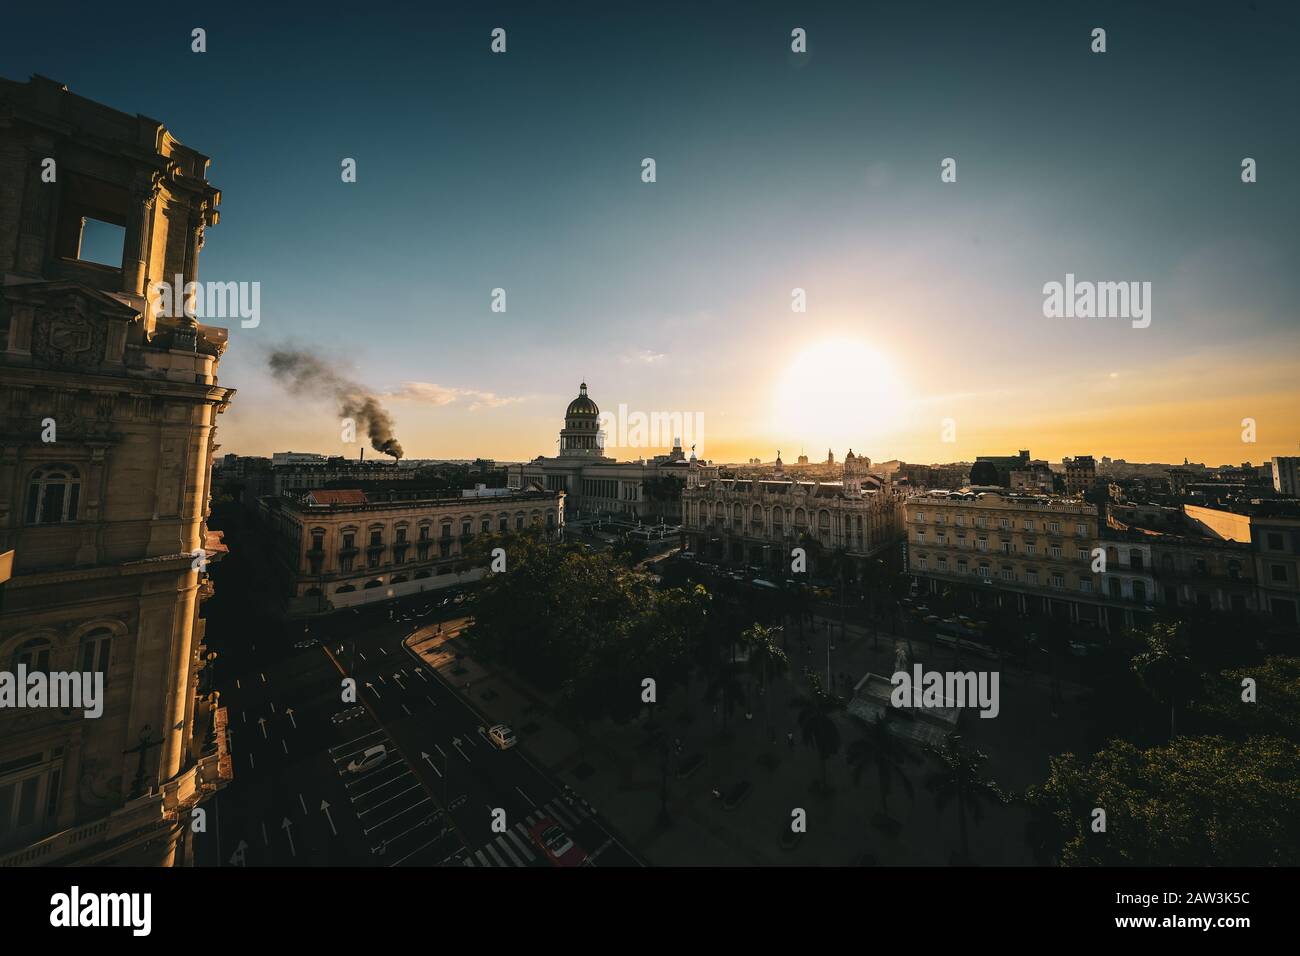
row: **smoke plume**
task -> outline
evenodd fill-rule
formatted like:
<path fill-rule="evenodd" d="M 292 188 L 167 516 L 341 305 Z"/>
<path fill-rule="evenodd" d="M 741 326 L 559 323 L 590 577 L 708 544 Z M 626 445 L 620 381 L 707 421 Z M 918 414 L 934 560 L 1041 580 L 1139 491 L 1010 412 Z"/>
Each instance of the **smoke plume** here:
<path fill-rule="evenodd" d="M 395 439 L 393 419 L 374 394 L 364 386 L 350 379 L 327 361 L 309 351 L 281 348 L 271 351 L 268 362 L 275 377 L 293 394 L 332 399 L 337 403 L 340 417 L 353 419 L 367 432 L 372 449 L 399 459 L 403 456 L 402 445 Z"/>

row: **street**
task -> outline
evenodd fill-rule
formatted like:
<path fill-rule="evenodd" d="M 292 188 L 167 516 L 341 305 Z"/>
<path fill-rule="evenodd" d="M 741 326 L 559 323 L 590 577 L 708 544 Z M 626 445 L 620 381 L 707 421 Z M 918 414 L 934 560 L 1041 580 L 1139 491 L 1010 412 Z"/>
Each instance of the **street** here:
<path fill-rule="evenodd" d="M 262 626 L 259 643 L 239 648 L 236 634 L 209 633 L 209 645 L 219 650 L 215 682 L 228 713 L 235 780 L 211 802 L 207 832 L 194 836 L 197 864 L 207 866 L 547 866 L 551 863 L 530 837 L 530 828 L 545 818 L 557 822 L 594 865 L 639 865 L 577 797 L 568 794 L 526 758 L 526 734 L 513 749 L 502 751 L 487 739 L 487 723 L 464 697 L 430 672 L 402 642 L 417 626 L 410 621 L 388 621 L 386 606 L 314 622 L 306 634 L 284 624 L 278 637 Z M 377 745 L 386 749 L 384 762 L 359 772 L 348 771 L 349 764 Z M 434 610 L 419 619 L 421 625 L 440 624 L 454 634 L 466 621 L 449 610 L 441 621 Z M 413 614 L 431 603 L 413 597 L 397 615 Z M 356 702 L 343 700 L 343 679 L 356 680 Z"/>

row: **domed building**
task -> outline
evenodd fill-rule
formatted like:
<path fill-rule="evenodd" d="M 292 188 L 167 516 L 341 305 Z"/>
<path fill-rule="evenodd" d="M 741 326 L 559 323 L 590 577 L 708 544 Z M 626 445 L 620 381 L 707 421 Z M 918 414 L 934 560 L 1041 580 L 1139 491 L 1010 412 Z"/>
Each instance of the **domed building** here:
<path fill-rule="evenodd" d="M 565 493 L 566 524 L 587 517 L 621 518 L 630 522 L 680 524 L 680 491 L 686 484 L 686 475 L 693 470 L 716 475 L 716 467 L 696 459 L 693 451 L 688 461 L 677 437 L 670 453 L 632 462 L 620 462 L 606 455 L 600 408 L 589 395 L 586 382 L 582 382 L 576 397 L 567 406 L 558 441 L 558 454 L 553 457 L 540 456 L 528 463 L 508 466 L 508 488 L 523 491 L 531 487 Z"/>
<path fill-rule="evenodd" d="M 587 386 L 584 381 L 580 386 L 579 394 L 569 405 L 565 414 L 565 424 L 560 433 L 560 457 L 603 457 L 603 436 L 600 430 L 600 409 L 588 395 Z"/>

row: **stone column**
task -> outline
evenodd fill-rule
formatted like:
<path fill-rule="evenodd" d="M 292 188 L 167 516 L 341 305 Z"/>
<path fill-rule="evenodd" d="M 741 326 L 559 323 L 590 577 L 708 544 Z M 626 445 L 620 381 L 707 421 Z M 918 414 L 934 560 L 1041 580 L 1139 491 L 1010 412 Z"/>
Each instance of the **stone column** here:
<path fill-rule="evenodd" d="M 148 252 L 146 241 L 153 214 L 153 201 L 156 197 L 159 184 L 156 172 L 136 176 L 131 186 L 131 204 L 126 210 L 126 237 L 122 244 L 122 292 L 132 295 L 144 295 L 144 274 Z"/>
<path fill-rule="evenodd" d="M 197 290 L 199 254 L 204 242 L 204 232 L 207 204 L 202 200 L 196 200 L 190 208 L 186 238 L 187 243 L 184 264 L 184 276 L 187 284 L 194 283 Z M 181 315 L 177 319 L 177 328 L 173 341 L 173 348 L 186 351 L 195 351 L 197 339 L 197 321 L 195 315 L 195 295 L 187 292 L 184 295 L 184 307 Z"/>

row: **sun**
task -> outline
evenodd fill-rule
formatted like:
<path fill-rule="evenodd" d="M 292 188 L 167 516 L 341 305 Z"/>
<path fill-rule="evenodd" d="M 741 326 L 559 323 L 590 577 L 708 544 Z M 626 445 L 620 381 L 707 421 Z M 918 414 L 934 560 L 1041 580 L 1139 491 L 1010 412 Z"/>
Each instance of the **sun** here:
<path fill-rule="evenodd" d="M 840 449 L 851 447 L 868 454 L 880 435 L 897 427 L 901 401 L 899 377 L 885 355 L 863 341 L 849 338 L 833 338 L 816 342 L 796 354 L 775 386 L 771 434 L 785 442 L 796 442 L 818 455 L 822 446 Z"/>

